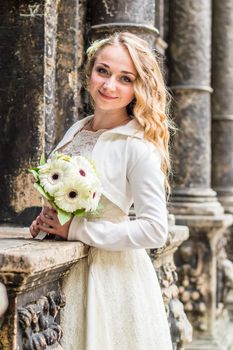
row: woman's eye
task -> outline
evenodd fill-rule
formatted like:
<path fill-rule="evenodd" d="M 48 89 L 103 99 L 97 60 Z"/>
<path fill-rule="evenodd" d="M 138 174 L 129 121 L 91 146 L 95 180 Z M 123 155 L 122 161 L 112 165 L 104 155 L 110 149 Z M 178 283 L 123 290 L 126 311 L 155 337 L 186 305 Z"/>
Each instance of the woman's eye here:
<path fill-rule="evenodd" d="M 104 68 L 99 67 L 98 69 L 97 67 L 97 72 L 101 74 L 108 74 L 108 71 Z"/>
<path fill-rule="evenodd" d="M 132 82 L 130 78 L 127 76 L 123 76 L 122 75 L 121 80 L 126 83 L 131 83 Z"/>

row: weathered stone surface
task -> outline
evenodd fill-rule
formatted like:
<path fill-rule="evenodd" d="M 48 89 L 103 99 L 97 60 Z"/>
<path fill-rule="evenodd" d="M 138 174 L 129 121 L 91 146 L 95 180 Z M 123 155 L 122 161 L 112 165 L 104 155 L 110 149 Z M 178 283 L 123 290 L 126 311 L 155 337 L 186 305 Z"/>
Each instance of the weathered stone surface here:
<path fill-rule="evenodd" d="M 170 3 L 170 27 L 169 36 L 170 47 L 169 51 L 171 56 L 171 80 L 172 86 L 181 85 L 182 88 L 192 88 L 202 91 L 211 91 L 210 86 L 210 77 L 211 31 L 211 1 L 201 0 L 197 2 L 182 0 L 175 0 Z"/>
<path fill-rule="evenodd" d="M 101 1 L 96 4 L 90 0 L 88 4 L 90 11 L 90 22 L 91 28 L 89 40 L 94 40 L 108 35 L 118 31 L 130 31 L 140 36 L 148 41 L 152 48 L 157 47 L 161 52 L 167 44 L 161 39 L 158 40 L 159 36 L 158 30 L 155 26 L 156 21 L 155 2 L 151 0 L 147 0 L 143 3 L 139 0 L 133 2 L 131 1 L 119 1 L 117 2 L 109 0 L 107 1 Z"/>
<path fill-rule="evenodd" d="M 31 239 L 10 239 L 4 238 L 0 240 L 0 273 L 27 273 L 34 274 L 40 271 L 44 270 L 48 271 L 55 266 L 61 266 L 67 262 L 73 262 L 86 255 L 86 249 L 88 248 L 81 243 L 54 241 L 43 240 L 45 241 L 39 241 Z"/>
<path fill-rule="evenodd" d="M 61 139 L 67 129 L 76 121 L 80 118 L 83 112 L 83 104 L 81 96 L 82 86 L 84 77 L 82 73 L 84 57 L 84 41 L 86 12 L 86 1 L 84 0 L 77 2 L 76 0 L 72 0 L 68 2 L 69 3 L 60 1 L 58 7 L 57 31 L 56 76 L 56 102 L 55 106 L 56 110 L 56 123 L 55 127 L 56 133 L 56 142 Z"/>
<path fill-rule="evenodd" d="M 186 316 L 183 305 L 178 298 L 179 292 L 178 288 L 176 284 L 178 279 L 176 269 L 174 262 L 174 253 L 187 238 L 188 238 L 189 234 L 187 226 L 176 226 L 175 223 L 170 220 L 168 240 L 164 248 L 156 249 L 152 249 L 149 251 L 155 269 L 157 273 L 161 288 L 166 310 L 170 326 L 173 348 L 183 350 L 187 343 L 191 342 L 192 338 L 192 326 Z"/>
<path fill-rule="evenodd" d="M 4 314 L 7 309 L 8 305 L 8 301 L 7 292 L 5 287 L 1 282 L 0 285 L 0 317 Z M 0 322 L 0 328 L 1 326 L 1 320 Z"/>
<path fill-rule="evenodd" d="M 53 291 L 58 291 L 62 290 L 62 281 L 69 272 L 71 266 L 87 255 L 88 247 L 79 242 L 45 241 L 39 241 L 31 239 L 10 238 L 2 238 L 0 241 L 0 282 L 6 286 L 9 300 L 9 305 L 0 322 L 0 349 L 9 350 L 23 349 L 23 343 L 26 350 L 28 342 L 34 343 L 32 349 L 44 349 L 42 345 L 38 348 L 34 344 L 44 344 L 45 341 L 55 345 L 50 349 L 62 349 L 58 342 L 61 337 L 61 328 L 58 322 L 59 318 L 55 320 L 57 313 L 62 305 L 59 304 L 59 296 Z M 39 316 L 36 311 L 41 311 L 40 306 L 40 300 L 43 305 L 46 298 L 50 301 L 50 316 L 46 315 L 46 309 L 44 315 Z M 17 321 L 17 311 L 21 310 L 21 319 L 26 327 L 27 337 L 23 336 L 19 328 Z M 38 326 L 37 322 L 48 322 L 50 326 L 39 333 L 35 332 Z M 16 229 L 15 236 L 25 232 Z M 8 231 L 13 231 L 12 226 Z M 53 315 L 54 320 L 50 319 Z M 40 330 L 43 328 L 41 323 Z"/>
<path fill-rule="evenodd" d="M 233 219 L 231 215 L 223 215 L 218 217 L 198 216 L 189 217 L 180 215 L 176 217 L 178 223 L 188 225 L 190 232 L 190 238 L 182 244 L 180 249 L 177 251 L 175 260 L 179 278 L 179 295 L 184 305 L 185 311 L 195 330 L 194 341 L 186 349 L 205 349 L 205 346 L 209 346 L 209 349 L 227 349 L 233 342 L 233 337 L 231 337 L 233 327 L 229 320 L 229 314 L 224 305 L 226 299 L 226 295 L 229 291 L 226 284 L 222 285 L 223 281 L 227 276 L 227 261 L 225 253 L 225 238 L 223 234 L 232 223 Z M 216 331 L 219 327 L 226 330 L 223 333 Z"/>
<path fill-rule="evenodd" d="M 68 5 L 58 0 L 48 0 L 40 2 L 31 0 L 19 1 L 10 0 L 1 2 L 0 9 L 0 71 L 1 75 L 0 130 L 0 161 L 1 165 L 0 174 L 0 196 L 5 200 L 0 202 L 0 222 L 14 222 L 18 224 L 28 224 L 33 215 L 30 206 L 40 206 L 40 198 L 32 185 L 32 177 L 26 171 L 28 167 L 37 164 L 45 148 L 46 154 L 50 152 L 69 126 L 80 117 L 82 112 L 80 71 L 83 60 L 84 41 L 85 1 L 69 1 Z"/>
<path fill-rule="evenodd" d="M 214 91 L 212 97 L 212 140 L 212 174 L 213 188 L 217 191 L 219 199 L 227 212 L 233 213 L 233 152 L 231 151 L 233 147 L 233 82 L 232 78 L 233 74 L 233 5 L 232 1 L 227 1 L 223 2 L 215 0 L 213 3 L 213 39 L 212 50 L 213 54 L 212 61 L 212 83 Z"/>
<path fill-rule="evenodd" d="M 1 166 L 0 173 L 0 195 L 1 199 L 0 204 L 0 221 L 10 221 L 27 206 L 39 204 L 38 195 L 32 190 L 31 181 L 31 176 L 27 174 L 25 170 L 33 163 L 37 162 L 43 150 L 44 129 L 43 110 L 43 68 L 44 2 L 22 1 L 11 1 L 1 1 L 0 8 L 0 70 L 1 78 L 0 89 L 1 93 L 0 110 L 0 162 Z"/>
<path fill-rule="evenodd" d="M 122 0 L 118 1 L 108 0 L 102 0 L 97 3 L 92 1 L 90 2 L 91 12 L 91 21 L 92 25 L 99 24 L 101 19 L 101 22 L 106 24 L 111 23 L 113 19 L 115 22 L 119 22 L 123 24 L 128 22 L 133 23 L 147 24 L 148 23 L 154 23 L 155 6 L 155 2 L 148 0 L 144 1 L 143 4 L 140 0 L 132 1 L 126 1 Z"/>
<path fill-rule="evenodd" d="M 81 68 L 83 63 L 84 51 L 84 32 L 85 10 L 85 0 L 79 2 L 72 0 L 68 4 L 58 0 L 56 1 L 46 1 L 45 12 L 45 116 L 46 132 L 45 137 L 46 149 L 46 153 L 49 154 L 70 126 L 79 119 L 83 111 L 81 93 L 81 89 L 83 78 L 81 75 Z"/>
<path fill-rule="evenodd" d="M 170 83 L 174 96 L 173 111 L 174 118 L 179 130 L 174 137 L 173 144 L 174 183 L 172 193 L 173 197 L 170 209 L 174 214 L 178 214 L 180 206 L 182 211 L 186 208 L 186 214 L 202 214 L 204 209 L 204 214 L 215 214 L 223 212 L 223 209 L 217 201 L 216 194 L 211 189 L 211 150 L 210 127 L 211 123 L 210 102 L 210 93 L 212 90 L 210 86 L 211 48 L 211 2 L 203 0 L 198 2 L 180 1 L 176 0 L 170 3 L 169 13 L 170 13 L 169 31 Z M 205 198 L 207 198 L 208 204 L 205 203 Z M 196 203 L 192 206 L 191 202 Z"/>

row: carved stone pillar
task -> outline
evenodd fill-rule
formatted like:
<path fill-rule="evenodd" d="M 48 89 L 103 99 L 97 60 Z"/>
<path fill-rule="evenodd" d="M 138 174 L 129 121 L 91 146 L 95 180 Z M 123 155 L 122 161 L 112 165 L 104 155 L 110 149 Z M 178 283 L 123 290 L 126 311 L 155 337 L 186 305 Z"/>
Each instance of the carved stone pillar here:
<path fill-rule="evenodd" d="M 14 239 L 8 239 L 10 227 L 6 230 L 4 239 L 4 228 L 0 228 L 1 243 L 0 248 L 0 296 L 6 297 L 5 290 L 1 290 L 2 283 L 6 286 L 9 303 L 7 310 L 5 304 L 3 316 L 0 308 L 0 349 L 3 350 L 40 350 L 44 349 L 63 350 L 67 348 L 62 346 L 63 327 L 60 323 L 60 309 L 63 309 L 61 313 L 66 314 L 65 302 L 65 298 L 63 290 L 63 282 L 65 278 L 74 264 L 79 264 L 79 260 L 87 255 L 87 247 L 80 243 L 65 242 L 57 241 L 41 241 L 16 238 L 18 232 L 20 236 L 20 231 L 11 228 Z M 76 280 L 70 283 L 70 289 L 74 295 L 77 291 L 77 280 L 81 276 L 76 276 Z M 77 321 L 73 319 L 69 319 L 70 323 Z M 76 339 L 74 338 L 71 343 L 75 344 Z M 67 333 L 65 337 L 70 337 Z"/>
<path fill-rule="evenodd" d="M 58 0 L 29 1 L 23 0 L 19 2 L 15 0 L 1 2 L 0 44 L 0 71 L 1 77 L 0 126 L 0 195 L 2 199 L 0 203 L 0 222 L 9 222 L 16 221 L 21 224 L 32 206 L 40 205 L 39 197 L 31 184 L 31 176 L 25 171 L 28 167 L 37 164 L 43 151 L 48 154 L 72 122 L 78 118 L 82 108 L 80 93 L 80 85 L 81 81 L 79 72 L 83 56 L 83 29 L 85 17 L 85 3 L 74 0 L 70 1 L 66 5 Z M 21 217 L 17 217 L 21 212 Z"/>
<path fill-rule="evenodd" d="M 170 66 L 170 83 L 174 98 L 173 108 L 174 118 L 179 130 L 176 134 L 173 141 L 173 150 L 174 181 L 170 206 L 170 211 L 175 214 L 177 223 L 187 225 L 190 231 L 190 238 L 181 247 L 176 254 L 180 288 L 180 296 L 185 306 L 185 310 L 189 319 L 194 327 L 194 340 L 186 349 L 227 349 L 232 340 L 227 335 L 231 326 L 224 314 L 220 310 L 222 299 L 218 294 L 219 273 L 223 268 L 221 264 L 225 241 L 223 235 L 226 230 L 232 223 L 232 216 L 223 214 L 223 208 L 217 199 L 216 192 L 211 189 L 211 95 L 212 89 L 210 85 L 211 59 L 211 1 L 202 0 L 197 2 L 181 0 L 170 1 L 169 44 Z M 217 329 L 225 330 L 218 334 Z"/>
<path fill-rule="evenodd" d="M 212 85 L 213 87 L 212 102 L 212 178 L 213 188 L 217 191 L 218 197 L 226 212 L 233 213 L 233 125 L 233 97 L 232 99 L 233 90 L 233 5 L 232 1 L 228 0 L 223 2 L 215 0 L 213 2 L 213 42 L 212 46 L 213 50 L 212 65 Z"/>
<path fill-rule="evenodd" d="M 169 234 L 168 241 L 164 247 L 159 249 L 151 249 L 150 254 L 154 267 L 157 273 L 161 288 L 166 311 L 169 323 L 172 338 L 173 350 L 184 350 L 186 345 L 192 341 L 192 326 L 186 316 L 182 302 L 179 299 L 179 290 L 176 284 L 178 279 L 176 268 L 174 261 L 174 253 L 187 238 L 188 238 L 189 234 L 187 226 L 175 226 L 174 217 L 170 215 Z"/>

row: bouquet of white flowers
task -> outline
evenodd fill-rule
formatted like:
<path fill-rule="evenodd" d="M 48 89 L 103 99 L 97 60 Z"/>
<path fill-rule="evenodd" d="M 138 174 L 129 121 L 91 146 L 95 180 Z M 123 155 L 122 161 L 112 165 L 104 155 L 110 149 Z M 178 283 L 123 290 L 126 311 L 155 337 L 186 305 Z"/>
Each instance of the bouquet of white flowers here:
<path fill-rule="evenodd" d="M 81 156 L 75 156 L 71 157 L 60 153 L 54 153 L 48 160 L 47 162 L 42 158 L 38 167 L 30 168 L 29 170 L 33 175 L 36 181 L 33 185 L 47 201 L 56 209 L 59 220 L 62 226 L 73 216 L 82 216 L 86 213 L 95 211 L 97 209 L 101 195 L 101 184 L 96 172 L 95 166 L 92 162 Z"/>

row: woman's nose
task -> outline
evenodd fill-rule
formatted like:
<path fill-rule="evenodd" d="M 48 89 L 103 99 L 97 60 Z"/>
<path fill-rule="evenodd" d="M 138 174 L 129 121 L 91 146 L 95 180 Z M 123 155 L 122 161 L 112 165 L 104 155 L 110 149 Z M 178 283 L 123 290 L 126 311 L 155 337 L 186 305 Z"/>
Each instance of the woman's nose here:
<path fill-rule="evenodd" d="M 115 90 L 116 86 L 116 83 L 115 78 L 111 77 L 111 78 L 106 79 L 104 83 L 104 87 L 107 89 L 111 90 Z"/>

